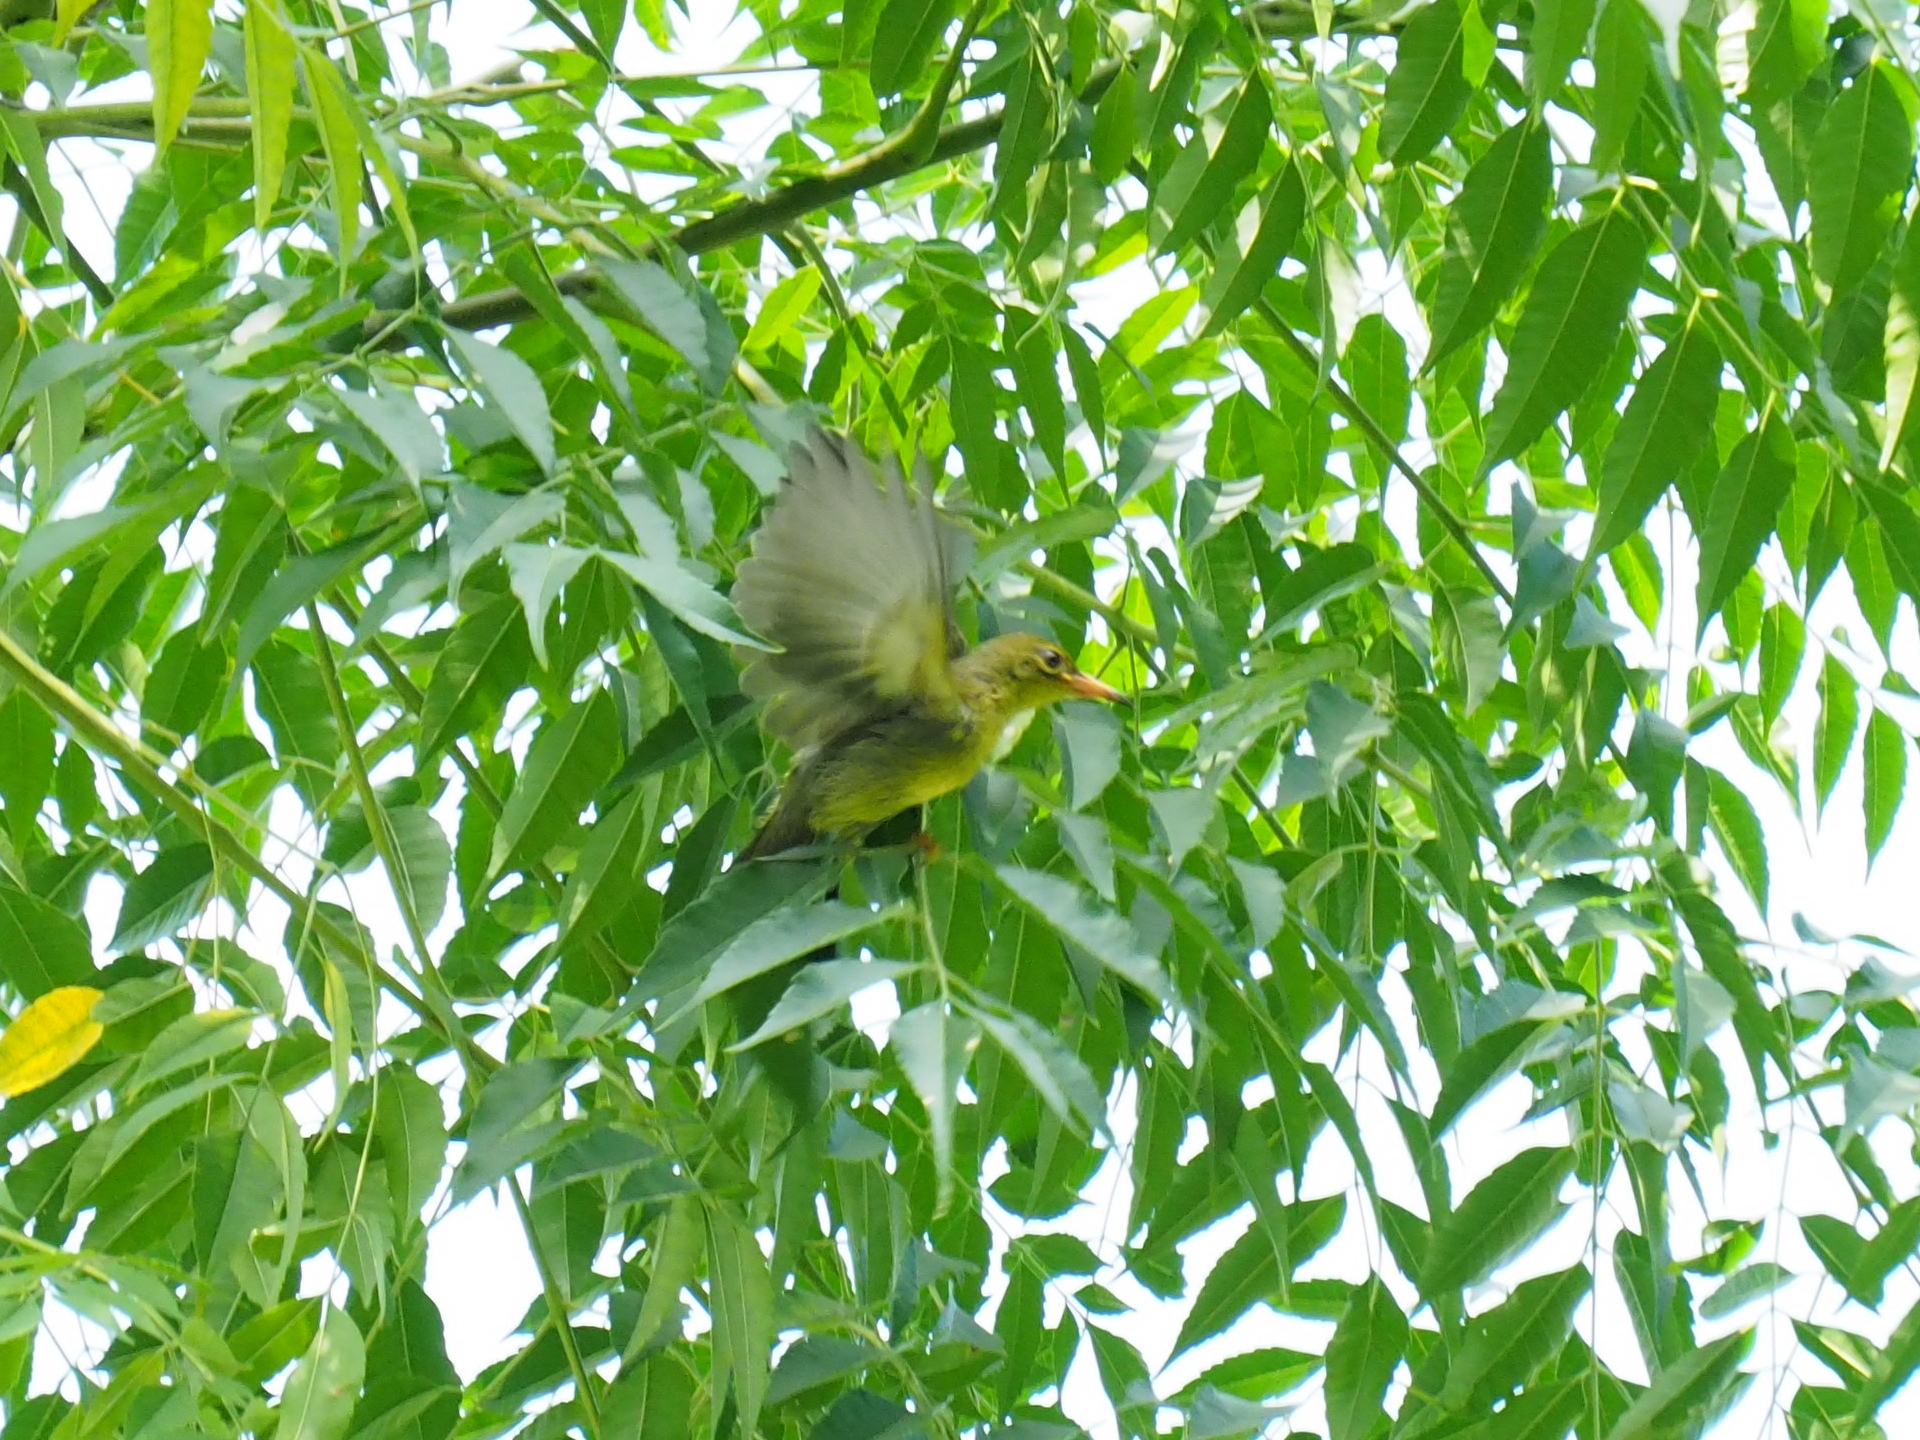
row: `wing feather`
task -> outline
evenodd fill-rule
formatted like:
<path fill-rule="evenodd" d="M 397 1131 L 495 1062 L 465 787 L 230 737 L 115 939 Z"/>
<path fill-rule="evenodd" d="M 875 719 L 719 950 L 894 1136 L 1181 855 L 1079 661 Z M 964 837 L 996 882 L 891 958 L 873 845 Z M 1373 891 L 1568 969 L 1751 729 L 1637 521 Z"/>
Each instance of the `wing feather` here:
<path fill-rule="evenodd" d="M 742 679 L 747 694 L 767 700 L 766 726 L 796 748 L 806 748 L 912 698 L 936 714 L 959 713 L 949 663 L 961 646 L 951 607 L 954 580 L 964 571 L 968 542 L 964 532 L 941 518 L 933 505 L 930 478 L 921 467 L 912 486 L 891 462 L 882 476 L 852 442 L 817 429 L 791 453 L 789 479 L 753 538 L 750 556 L 738 568 L 731 599 L 741 617 L 756 633 L 781 647 L 778 653 L 751 652 Z"/>

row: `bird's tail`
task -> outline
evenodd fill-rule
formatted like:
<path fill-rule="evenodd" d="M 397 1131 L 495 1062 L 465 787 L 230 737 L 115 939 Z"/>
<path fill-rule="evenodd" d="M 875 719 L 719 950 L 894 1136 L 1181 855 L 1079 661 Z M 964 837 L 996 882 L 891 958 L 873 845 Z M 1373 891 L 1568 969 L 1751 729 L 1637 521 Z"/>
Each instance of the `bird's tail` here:
<path fill-rule="evenodd" d="M 796 792 L 801 788 L 790 784 L 783 788 L 779 800 L 753 837 L 736 855 L 735 864 L 776 855 L 788 850 L 817 843 L 821 837 L 814 831 Z"/>

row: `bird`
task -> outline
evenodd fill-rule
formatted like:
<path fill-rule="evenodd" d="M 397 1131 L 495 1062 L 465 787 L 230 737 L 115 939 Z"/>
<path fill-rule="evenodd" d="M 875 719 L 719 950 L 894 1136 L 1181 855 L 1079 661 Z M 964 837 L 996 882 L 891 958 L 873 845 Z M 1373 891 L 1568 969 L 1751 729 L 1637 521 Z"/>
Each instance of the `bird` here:
<path fill-rule="evenodd" d="M 1010 631 L 970 648 L 954 619 L 953 594 L 969 563 L 970 537 L 936 509 L 924 459 L 910 484 L 891 458 L 882 473 L 852 441 L 816 426 L 791 450 L 787 477 L 737 569 L 730 598 L 744 624 L 776 649 L 741 651 L 743 693 L 764 702 L 762 726 L 795 753 L 776 801 L 735 862 L 758 860 L 802 847 L 856 842 L 877 824 L 967 784 L 1029 713 L 1071 698 L 1119 703 L 1122 692 L 1083 672 L 1063 647 L 1041 635 Z"/>

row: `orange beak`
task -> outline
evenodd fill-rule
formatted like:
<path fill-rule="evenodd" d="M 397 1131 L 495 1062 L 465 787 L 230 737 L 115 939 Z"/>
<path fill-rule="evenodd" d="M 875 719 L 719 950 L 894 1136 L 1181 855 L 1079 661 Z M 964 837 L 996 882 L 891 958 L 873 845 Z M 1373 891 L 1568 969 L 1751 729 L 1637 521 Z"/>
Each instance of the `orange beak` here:
<path fill-rule="evenodd" d="M 1118 702 L 1126 698 L 1122 692 L 1078 670 L 1073 670 L 1061 676 L 1062 682 L 1076 697 L 1113 703 Z"/>

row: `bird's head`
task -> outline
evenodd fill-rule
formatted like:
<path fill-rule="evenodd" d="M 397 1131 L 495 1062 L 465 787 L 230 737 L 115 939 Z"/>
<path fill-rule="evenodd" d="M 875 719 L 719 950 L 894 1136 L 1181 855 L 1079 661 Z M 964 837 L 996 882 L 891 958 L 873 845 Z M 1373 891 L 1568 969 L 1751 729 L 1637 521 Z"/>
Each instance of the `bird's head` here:
<path fill-rule="evenodd" d="M 963 691 L 972 688 L 991 707 L 1012 714 L 1075 698 L 1116 702 L 1124 698 L 1122 692 L 1082 672 L 1067 653 L 1050 639 L 1027 633 L 1010 633 L 988 640 L 957 663 L 956 668 Z"/>

